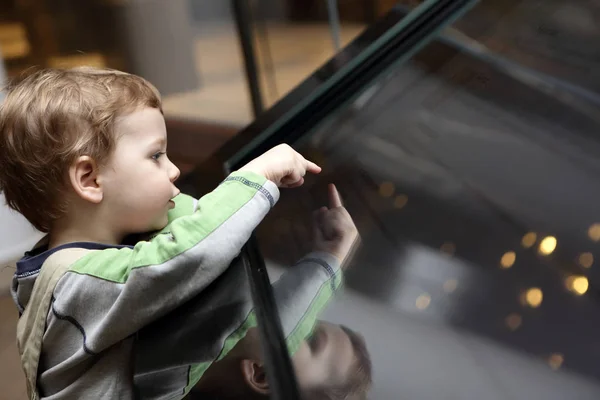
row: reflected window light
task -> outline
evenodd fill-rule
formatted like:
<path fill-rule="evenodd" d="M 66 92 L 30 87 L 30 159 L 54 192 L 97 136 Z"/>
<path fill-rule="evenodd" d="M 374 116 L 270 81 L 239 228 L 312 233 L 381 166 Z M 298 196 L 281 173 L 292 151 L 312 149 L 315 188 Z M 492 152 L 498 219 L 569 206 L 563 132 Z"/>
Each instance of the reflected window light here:
<path fill-rule="evenodd" d="M 562 354 L 558 353 L 552 353 L 548 359 L 548 364 L 553 370 L 557 370 L 561 367 L 564 362 L 564 357 Z"/>
<path fill-rule="evenodd" d="M 552 254 L 555 250 L 557 246 L 557 240 L 556 238 L 552 236 L 548 236 L 543 239 L 540 243 L 539 248 L 539 253 L 543 255 L 548 255 Z"/>
<path fill-rule="evenodd" d="M 458 281 L 455 279 L 450 279 L 446 281 L 445 281 L 443 285 L 443 290 L 447 293 L 452 293 L 456 291 L 458 285 Z"/>
<path fill-rule="evenodd" d="M 585 268 L 589 268 L 593 265 L 594 259 L 593 254 L 589 252 L 585 252 L 585 253 L 580 254 L 578 258 L 578 261 L 581 266 Z"/>
<path fill-rule="evenodd" d="M 397 196 L 394 201 L 394 207 L 400 209 L 405 207 L 408 201 L 408 196 L 403 194 Z"/>
<path fill-rule="evenodd" d="M 423 293 L 416 299 L 416 303 L 415 304 L 418 310 L 424 310 L 429 307 L 429 306 L 431 302 L 431 296 L 427 293 Z"/>
<path fill-rule="evenodd" d="M 379 193 L 382 197 L 386 197 L 386 198 L 390 197 L 394 194 L 395 188 L 393 183 L 389 182 L 383 182 L 385 183 L 381 183 L 379 189 Z"/>
<path fill-rule="evenodd" d="M 450 242 L 445 242 L 440 248 L 441 251 L 449 255 L 454 255 L 456 251 L 456 247 L 454 243 Z"/>
<path fill-rule="evenodd" d="M 534 232 L 529 232 L 524 235 L 521 241 L 522 246 L 525 248 L 531 248 L 535 243 L 537 239 L 537 234 Z"/>
<path fill-rule="evenodd" d="M 534 308 L 538 308 L 542 304 L 543 298 L 543 291 L 539 288 L 531 288 L 526 291 L 522 297 L 522 304 Z"/>
<path fill-rule="evenodd" d="M 589 287 L 589 283 L 588 279 L 584 276 L 569 276 L 565 281 L 567 289 L 577 295 L 584 295 L 588 291 Z"/>
<path fill-rule="evenodd" d="M 502 257 L 500 263 L 502 268 L 507 269 L 513 266 L 516 260 L 516 253 L 513 251 L 508 251 L 510 252 L 506 252 Z"/>
<path fill-rule="evenodd" d="M 596 242 L 600 241 L 600 223 L 594 223 L 589 227 L 588 232 L 588 236 L 591 240 Z"/>
<path fill-rule="evenodd" d="M 522 322 L 522 316 L 517 313 L 511 313 L 505 318 L 505 322 L 507 326 L 510 330 L 514 332 L 515 331 L 521 326 Z"/>

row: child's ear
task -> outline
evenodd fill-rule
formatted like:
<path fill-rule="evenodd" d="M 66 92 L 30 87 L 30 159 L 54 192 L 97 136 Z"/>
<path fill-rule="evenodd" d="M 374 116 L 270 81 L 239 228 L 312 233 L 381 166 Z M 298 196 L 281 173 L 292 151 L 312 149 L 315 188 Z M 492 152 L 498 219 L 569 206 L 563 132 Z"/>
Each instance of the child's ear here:
<path fill-rule="evenodd" d="M 71 166 L 69 170 L 69 177 L 71 185 L 79 197 L 95 204 L 100 203 L 103 197 L 103 193 L 101 188 L 97 181 L 99 171 L 96 163 L 90 156 L 79 156 Z"/>
<path fill-rule="evenodd" d="M 251 389 L 257 393 L 264 395 L 268 395 L 270 391 L 265 369 L 263 365 L 258 362 L 254 360 L 245 359 L 241 361 L 241 367 L 243 378 L 245 382 Z"/>

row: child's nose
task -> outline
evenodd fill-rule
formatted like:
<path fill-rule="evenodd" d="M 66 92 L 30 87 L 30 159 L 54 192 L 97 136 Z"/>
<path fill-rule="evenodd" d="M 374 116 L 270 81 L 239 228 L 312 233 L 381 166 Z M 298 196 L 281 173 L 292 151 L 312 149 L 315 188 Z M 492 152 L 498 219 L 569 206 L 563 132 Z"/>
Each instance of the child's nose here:
<path fill-rule="evenodd" d="M 169 175 L 171 182 L 175 182 L 179 177 L 180 175 L 180 171 L 178 167 L 177 167 L 172 163 L 171 162 L 171 167 L 169 173 Z"/>

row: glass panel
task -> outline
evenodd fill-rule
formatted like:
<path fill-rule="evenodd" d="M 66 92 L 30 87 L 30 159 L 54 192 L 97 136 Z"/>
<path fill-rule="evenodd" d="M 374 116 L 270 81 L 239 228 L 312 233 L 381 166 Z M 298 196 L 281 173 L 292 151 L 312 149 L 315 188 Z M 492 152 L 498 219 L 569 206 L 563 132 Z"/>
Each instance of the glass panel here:
<path fill-rule="evenodd" d="M 400 62 L 409 57 L 422 45 L 436 35 L 443 25 L 456 18 L 473 4 L 474 0 L 463 0 L 458 2 L 430 0 L 409 12 L 406 8 L 396 7 L 377 23 L 367 29 L 347 47 L 315 72 L 292 92 L 270 109 L 264 112 L 258 120 L 246 128 L 225 147 L 221 155 L 226 158 L 226 167 L 230 169 L 250 160 L 251 156 L 264 152 L 275 142 L 294 140 L 296 136 L 304 134 L 308 126 L 330 114 L 332 109 L 349 100 L 365 82 L 371 80 L 391 64 Z"/>
<path fill-rule="evenodd" d="M 494 0 L 486 2 L 486 7 L 480 7 L 469 17 L 456 24 L 463 34 L 478 40 L 480 45 L 497 54 L 527 67 L 597 92 L 600 90 L 600 74 L 598 70 L 599 54 L 598 47 L 588 45 L 600 36 L 600 3 L 593 1 L 579 1 L 569 2 L 562 0 L 556 0 L 540 2 L 530 1 L 503 1 Z"/>
<path fill-rule="evenodd" d="M 452 398 L 519 399 L 595 399 L 600 393 L 600 375 L 595 362 L 600 355 L 597 289 L 599 278 L 595 264 L 600 238 L 600 213 L 596 204 L 599 196 L 600 148 L 598 141 L 600 106 L 594 80 L 594 57 L 578 61 L 590 74 L 562 73 L 533 53 L 526 63 L 508 49 L 504 58 L 480 48 L 501 27 L 506 32 L 526 31 L 536 13 L 524 13 L 521 18 L 505 19 L 506 2 L 482 2 L 437 41 L 426 46 L 408 62 L 395 67 L 364 90 L 362 94 L 296 143 L 299 150 L 325 168 L 321 176 L 308 178 L 304 187 L 286 192 L 258 230 L 261 250 L 275 278 L 311 249 L 311 212 L 326 204 L 326 183 L 335 182 L 362 235 L 362 244 L 346 271 L 346 289 L 327 309 L 322 319 L 348 326 L 364 335 L 374 367 L 372 399 L 396 399 L 401 394 L 412 399 Z M 318 381 L 325 386 L 333 385 L 332 375 L 322 373 L 312 381 L 308 373 L 323 366 L 321 356 L 342 370 L 354 360 L 346 331 L 329 327 L 329 352 L 312 354 L 306 364 L 296 360 L 299 383 L 305 389 Z M 596 5 L 555 1 L 552 6 L 580 9 L 579 14 L 556 13 L 553 18 L 569 27 L 576 16 L 594 18 Z M 571 50 L 549 40 L 556 66 L 575 64 Z M 512 10 L 532 10 L 539 1 L 510 1 Z M 485 31 L 464 28 L 479 25 L 482 14 L 488 17 Z M 579 47 L 593 54 L 594 45 Z"/>
<path fill-rule="evenodd" d="M 284 97 L 314 71 L 355 39 L 367 26 L 385 15 L 395 6 L 402 6 L 409 10 L 413 9 L 423 1 L 415 0 L 266 0 L 253 3 L 252 11 L 259 71 L 260 87 L 265 107 L 268 108 Z"/>

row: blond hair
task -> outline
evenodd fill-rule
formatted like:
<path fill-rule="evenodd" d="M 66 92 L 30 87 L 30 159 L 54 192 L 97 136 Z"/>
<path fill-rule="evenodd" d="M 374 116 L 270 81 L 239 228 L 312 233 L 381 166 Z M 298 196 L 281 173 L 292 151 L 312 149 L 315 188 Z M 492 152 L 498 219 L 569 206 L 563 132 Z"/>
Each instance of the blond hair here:
<path fill-rule="evenodd" d="M 105 162 L 115 146 L 114 126 L 116 118 L 146 107 L 156 108 L 162 111 L 160 95 L 155 87 L 141 77 L 114 70 L 83 67 L 74 69 L 46 69 L 31 73 L 8 85 L 5 99 L 0 106 L 0 189 L 4 194 L 8 205 L 25 216 L 41 232 L 48 232 L 53 222 L 65 213 L 63 195 L 66 188 L 68 167 L 80 156 L 85 155 L 92 157 L 100 166 Z"/>

